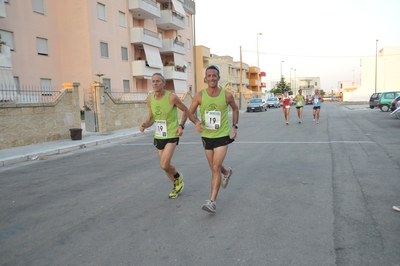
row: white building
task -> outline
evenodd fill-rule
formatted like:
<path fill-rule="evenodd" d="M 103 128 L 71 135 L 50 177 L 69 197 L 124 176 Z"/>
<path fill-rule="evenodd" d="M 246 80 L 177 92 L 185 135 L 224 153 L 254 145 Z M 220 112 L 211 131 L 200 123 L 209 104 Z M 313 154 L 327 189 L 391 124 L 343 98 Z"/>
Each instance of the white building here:
<path fill-rule="evenodd" d="M 400 91 L 400 47 L 383 47 L 378 53 L 377 57 L 373 56 L 374 57 L 363 58 L 360 60 L 361 70 L 361 82 L 360 86 L 351 82 L 347 82 L 343 81 L 339 82 L 339 92 L 343 92 L 343 101 L 368 101 L 371 94 L 375 92 Z"/>

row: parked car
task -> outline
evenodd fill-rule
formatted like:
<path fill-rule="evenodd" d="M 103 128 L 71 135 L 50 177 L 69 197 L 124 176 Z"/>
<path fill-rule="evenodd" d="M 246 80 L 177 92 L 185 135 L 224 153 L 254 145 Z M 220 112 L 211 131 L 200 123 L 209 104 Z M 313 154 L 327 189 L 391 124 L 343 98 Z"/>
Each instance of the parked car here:
<path fill-rule="evenodd" d="M 391 103 L 396 97 L 400 95 L 400 92 L 396 91 L 391 91 L 393 92 L 383 92 L 381 95 L 378 105 L 382 112 L 385 112 L 389 111 L 391 104 Z"/>
<path fill-rule="evenodd" d="M 267 107 L 269 108 L 273 107 L 278 108 L 282 107 L 281 106 L 279 99 L 280 98 L 274 97 L 270 97 L 272 98 L 268 98 L 266 102 L 267 103 Z"/>
<path fill-rule="evenodd" d="M 267 105 L 265 99 L 261 98 L 253 98 L 252 100 L 251 98 L 247 105 L 247 112 L 248 112 L 261 111 L 259 112 L 267 111 Z"/>
<path fill-rule="evenodd" d="M 400 105 L 400 96 L 397 97 L 397 98 L 392 101 L 390 108 L 391 112 L 392 112 L 397 109 Z"/>
<path fill-rule="evenodd" d="M 370 98 L 369 101 L 369 106 L 372 110 L 375 107 L 377 107 L 379 103 L 379 98 L 380 100 L 381 93 L 373 93 Z"/>

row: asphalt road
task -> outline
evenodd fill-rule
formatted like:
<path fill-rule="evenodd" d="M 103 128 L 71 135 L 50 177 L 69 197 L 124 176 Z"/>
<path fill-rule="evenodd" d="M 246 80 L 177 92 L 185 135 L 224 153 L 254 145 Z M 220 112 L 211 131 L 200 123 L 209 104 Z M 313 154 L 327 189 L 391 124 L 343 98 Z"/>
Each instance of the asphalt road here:
<path fill-rule="evenodd" d="M 392 205 L 400 205 L 400 120 L 378 110 L 332 103 L 323 103 L 319 125 L 312 121 L 311 106 L 305 106 L 303 124 L 297 124 L 296 108 L 292 108 L 290 124 L 286 126 L 281 109 L 271 109 L 262 113 L 241 113 L 240 117 L 238 139 L 230 145 L 225 163 L 234 168 L 231 184 L 219 192 L 216 215 L 201 211 L 201 206 L 209 197 L 211 176 L 199 136 L 192 125 L 188 125 L 173 158 L 173 163 L 184 176 L 185 188 L 177 199 L 167 199 L 172 185 L 159 167 L 157 154 L 149 134 L 135 138 L 71 152 L 41 160 L 0 168 L 0 265 L 163 265 L 286 265 L 400 265 L 400 213 L 392 210 Z"/>

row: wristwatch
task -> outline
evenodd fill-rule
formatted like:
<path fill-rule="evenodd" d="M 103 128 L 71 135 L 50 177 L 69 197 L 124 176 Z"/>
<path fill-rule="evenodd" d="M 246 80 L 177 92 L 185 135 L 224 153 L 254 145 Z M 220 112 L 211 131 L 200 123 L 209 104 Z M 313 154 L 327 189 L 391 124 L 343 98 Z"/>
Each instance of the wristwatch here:
<path fill-rule="evenodd" d="M 179 125 L 182 129 L 183 131 L 185 127 L 185 125 L 184 124 L 179 124 Z"/>
<path fill-rule="evenodd" d="M 238 124 L 236 123 L 231 126 L 234 127 L 237 129 L 238 129 Z"/>

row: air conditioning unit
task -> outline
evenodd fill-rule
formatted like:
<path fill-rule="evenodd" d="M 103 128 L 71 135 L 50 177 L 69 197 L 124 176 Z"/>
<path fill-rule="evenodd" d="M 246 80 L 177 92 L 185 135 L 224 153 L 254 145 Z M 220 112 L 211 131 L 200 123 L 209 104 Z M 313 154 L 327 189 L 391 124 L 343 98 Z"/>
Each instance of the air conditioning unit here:
<path fill-rule="evenodd" d="M 169 3 L 163 3 L 163 7 L 164 9 L 168 9 L 169 7 Z"/>

